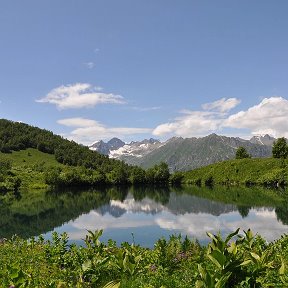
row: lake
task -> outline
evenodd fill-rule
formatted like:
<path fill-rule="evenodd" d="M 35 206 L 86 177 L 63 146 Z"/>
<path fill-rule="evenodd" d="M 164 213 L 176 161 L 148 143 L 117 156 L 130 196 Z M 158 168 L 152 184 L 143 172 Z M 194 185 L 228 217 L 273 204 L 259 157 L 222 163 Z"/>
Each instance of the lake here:
<path fill-rule="evenodd" d="M 27 238 L 43 234 L 46 239 L 50 239 L 52 232 L 68 233 L 70 241 L 81 245 L 88 230 L 104 229 L 101 241 L 106 241 L 111 238 L 119 244 L 124 241 L 139 244 L 145 247 L 152 247 L 157 240 L 162 237 L 169 238 L 169 235 L 176 234 L 186 235 L 191 238 L 196 238 L 203 244 L 209 241 L 206 232 L 219 233 L 226 235 L 239 228 L 246 230 L 250 227 L 254 233 L 260 233 L 267 241 L 272 241 L 288 231 L 288 198 L 285 191 L 274 191 L 262 188 L 235 188 L 217 187 L 212 189 L 194 186 L 188 186 L 179 188 L 161 188 L 141 187 L 118 188 L 112 187 L 98 190 L 80 191 L 75 190 L 25 193 L 15 201 L 0 205 L 0 237 L 10 237 L 14 234 L 18 234 L 22 237 Z"/>

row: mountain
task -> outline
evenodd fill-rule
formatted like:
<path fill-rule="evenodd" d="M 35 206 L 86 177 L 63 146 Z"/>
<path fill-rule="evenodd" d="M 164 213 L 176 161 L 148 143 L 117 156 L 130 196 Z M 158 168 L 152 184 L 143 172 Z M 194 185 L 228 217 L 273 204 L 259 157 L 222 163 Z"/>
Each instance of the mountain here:
<path fill-rule="evenodd" d="M 129 164 L 138 165 L 144 168 L 148 168 L 160 163 L 160 162 L 164 162 L 168 164 L 170 171 L 186 171 L 204 166 L 226 160 L 235 158 L 236 149 L 242 145 L 253 158 L 260 158 L 271 157 L 272 145 L 275 139 L 268 135 L 262 136 L 253 136 L 250 140 L 246 140 L 236 137 L 232 137 L 220 136 L 216 134 L 212 134 L 205 137 L 197 138 L 189 138 L 175 137 L 168 139 L 165 143 L 154 139 L 145 140 L 138 142 L 132 142 L 117 149 L 110 149 L 109 152 L 106 152 L 109 157 L 121 160 Z M 101 153 L 101 151 L 91 146 L 94 149 Z"/>
<path fill-rule="evenodd" d="M 128 144 L 126 144 L 118 138 L 114 138 L 106 143 L 101 140 L 89 146 L 90 149 L 98 152 L 105 155 L 110 155 L 108 157 L 122 160 L 130 164 L 138 164 L 138 158 L 141 158 L 147 155 L 164 144 L 160 142 L 161 141 L 152 138 L 148 139 L 144 139 L 143 141 L 133 141 Z"/>
<path fill-rule="evenodd" d="M 239 146 L 243 146 L 252 157 L 267 157 L 271 156 L 271 146 L 262 145 L 251 143 L 250 141 L 238 138 L 221 136 L 214 134 L 213 134 L 200 138 L 173 138 L 169 140 L 161 147 L 148 155 L 141 160 L 140 166 L 147 168 L 163 161 L 167 163 L 171 171 L 185 171 L 230 159 L 235 158 L 236 151 Z"/>
<path fill-rule="evenodd" d="M 89 147 L 90 149 L 98 152 L 105 155 L 109 155 L 110 151 L 116 150 L 124 146 L 126 144 L 123 141 L 115 137 L 114 137 L 106 143 L 101 140 L 94 143 Z"/>
<path fill-rule="evenodd" d="M 263 145 L 272 146 L 274 142 L 277 139 L 272 137 L 271 136 L 267 134 L 263 136 L 259 135 L 261 136 L 253 136 L 250 140 L 251 143 Z"/>
<path fill-rule="evenodd" d="M 109 156 L 111 158 L 119 159 L 130 164 L 138 165 L 139 161 L 140 158 L 141 160 L 144 156 L 145 157 L 155 150 L 160 148 L 163 143 L 162 143 L 158 140 L 156 140 L 152 138 L 137 142 L 139 141 L 134 141 L 129 144 L 126 144 L 117 150 L 111 150 Z"/>

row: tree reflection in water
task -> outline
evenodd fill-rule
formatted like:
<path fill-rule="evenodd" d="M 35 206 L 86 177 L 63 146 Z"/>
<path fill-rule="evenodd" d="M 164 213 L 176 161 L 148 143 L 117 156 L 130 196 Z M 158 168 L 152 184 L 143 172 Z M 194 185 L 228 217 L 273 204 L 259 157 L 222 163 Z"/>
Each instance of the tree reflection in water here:
<path fill-rule="evenodd" d="M 238 213 L 244 218 L 249 216 L 250 209 L 262 209 L 264 208 L 275 211 L 278 221 L 281 221 L 284 225 L 288 225 L 288 199 L 285 192 L 281 193 L 257 187 L 251 188 L 229 188 L 221 187 L 207 188 L 194 186 L 184 187 L 150 187 L 152 186 L 127 187 L 123 186 L 117 187 L 110 186 L 97 189 L 91 189 L 87 191 L 72 190 L 64 191 L 49 191 L 44 193 L 39 191 L 27 192 L 23 193 L 12 201 L 2 201 L 0 205 L 0 238 L 8 238 L 15 234 L 25 238 L 42 234 L 61 226 L 66 223 L 92 211 L 97 211 L 102 215 L 109 213 L 114 217 L 119 217 L 128 211 L 125 205 L 129 202 L 131 213 L 144 213 L 156 216 L 160 213 L 164 211 L 170 215 L 192 215 L 204 214 L 218 216 L 233 212 Z M 151 209 L 146 209 L 149 204 Z M 143 205 L 146 205 L 144 210 Z"/>

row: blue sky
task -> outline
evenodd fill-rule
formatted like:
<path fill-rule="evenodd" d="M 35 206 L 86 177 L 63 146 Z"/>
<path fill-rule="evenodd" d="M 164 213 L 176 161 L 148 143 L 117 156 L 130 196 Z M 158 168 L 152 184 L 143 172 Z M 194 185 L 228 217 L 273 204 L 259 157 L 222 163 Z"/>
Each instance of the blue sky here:
<path fill-rule="evenodd" d="M 288 2 L 284 0 L 273 1 L 253 0 L 232 1 L 154 0 L 107 0 L 103 1 L 93 0 L 77 1 L 73 0 L 21 1 L 0 1 L 0 117 L 29 124 L 50 130 L 81 143 L 88 144 L 100 139 L 109 139 L 115 136 L 128 142 L 149 137 L 165 140 L 172 136 L 199 137 L 214 133 L 248 138 L 252 135 L 268 133 L 277 137 L 288 136 L 288 51 Z"/>

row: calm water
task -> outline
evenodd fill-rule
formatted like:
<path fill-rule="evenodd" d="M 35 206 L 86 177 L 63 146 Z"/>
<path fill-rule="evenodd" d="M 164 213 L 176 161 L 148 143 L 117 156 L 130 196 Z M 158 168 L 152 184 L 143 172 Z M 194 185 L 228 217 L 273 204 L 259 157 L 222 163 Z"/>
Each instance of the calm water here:
<path fill-rule="evenodd" d="M 107 241 L 110 237 L 120 243 L 124 241 L 132 243 L 134 237 L 135 243 L 148 247 L 152 247 L 156 240 L 162 237 L 168 238 L 172 234 L 182 234 L 196 239 L 205 244 L 208 240 L 206 232 L 216 233 L 220 231 L 224 236 L 239 227 L 246 230 L 249 228 L 265 237 L 269 241 L 280 237 L 280 235 L 288 232 L 288 209 L 287 192 L 276 192 L 258 188 L 250 189 L 238 188 L 230 189 L 222 188 L 212 189 L 193 187 L 180 188 L 182 189 L 165 188 L 159 189 L 143 188 L 139 189 L 133 188 L 126 188 L 120 189 L 112 188 L 95 191 L 82 191 L 54 192 L 22 195 L 21 198 L 9 205 L 0 205 L 0 237 L 9 237 L 15 233 L 27 238 L 35 235 L 44 234 L 45 238 L 50 239 L 52 231 L 67 232 L 71 241 L 81 244 L 88 230 L 104 229 L 102 241 Z"/>

